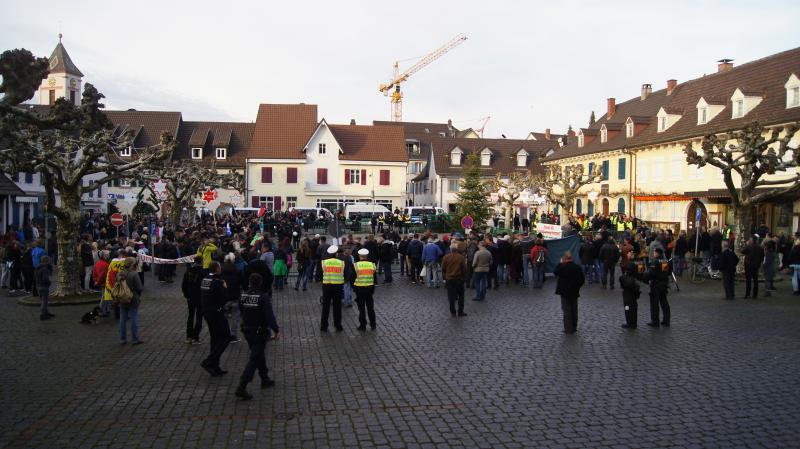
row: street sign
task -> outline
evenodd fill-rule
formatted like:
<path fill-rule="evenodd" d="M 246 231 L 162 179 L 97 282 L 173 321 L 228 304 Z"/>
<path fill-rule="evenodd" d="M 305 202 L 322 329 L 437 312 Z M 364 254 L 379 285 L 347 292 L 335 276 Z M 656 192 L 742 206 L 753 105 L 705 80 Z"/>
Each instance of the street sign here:
<path fill-rule="evenodd" d="M 702 210 L 698 207 L 696 210 L 696 221 L 700 221 L 701 219 L 702 214 Z"/>
<path fill-rule="evenodd" d="M 118 213 L 115 213 L 111 215 L 110 220 L 111 224 L 116 227 L 121 226 L 123 223 L 123 218 L 122 214 Z"/>
<path fill-rule="evenodd" d="M 473 227 L 474 222 L 473 218 L 469 215 L 467 214 L 462 218 L 460 223 L 461 223 L 462 228 L 469 229 Z"/>

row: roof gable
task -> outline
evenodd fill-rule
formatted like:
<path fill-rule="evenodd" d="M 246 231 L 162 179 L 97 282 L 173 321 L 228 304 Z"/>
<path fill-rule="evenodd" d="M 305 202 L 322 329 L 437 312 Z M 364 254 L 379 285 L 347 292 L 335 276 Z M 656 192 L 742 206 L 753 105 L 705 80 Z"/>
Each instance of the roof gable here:
<path fill-rule="evenodd" d="M 61 34 L 59 34 L 59 42 L 51 54 L 49 61 L 49 73 L 54 74 L 66 73 L 67 74 L 83 77 L 82 73 L 76 66 L 71 59 L 61 41 Z"/>
<path fill-rule="evenodd" d="M 304 104 L 260 104 L 251 141 L 247 156 L 249 158 L 290 159 L 304 159 L 303 148 L 318 125 L 317 116 L 317 106 Z"/>

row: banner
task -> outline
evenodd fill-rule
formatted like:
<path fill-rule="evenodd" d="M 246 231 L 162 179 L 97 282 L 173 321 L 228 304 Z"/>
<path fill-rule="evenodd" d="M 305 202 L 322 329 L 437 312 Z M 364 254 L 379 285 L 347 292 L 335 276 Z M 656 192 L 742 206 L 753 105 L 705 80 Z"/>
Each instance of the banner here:
<path fill-rule="evenodd" d="M 138 253 L 137 258 L 144 263 L 157 264 L 164 264 L 173 265 L 189 263 L 194 263 L 195 255 L 187 256 L 176 259 L 167 259 L 159 258 L 147 255 L 139 254 Z"/>
<path fill-rule="evenodd" d="M 545 224 L 541 223 L 536 223 L 536 232 L 541 233 L 546 240 L 556 239 L 560 239 L 562 236 L 562 229 L 560 225 Z"/>
<path fill-rule="evenodd" d="M 547 256 L 546 272 L 551 273 L 560 262 L 561 257 L 568 251 L 571 252 L 574 262 L 581 266 L 579 254 L 581 243 L 581 238 L 577 235 L 572 235 L 565 238 L 561 238 L 552 240 L 547 240 L 545 245 L 547 249 Z"/>

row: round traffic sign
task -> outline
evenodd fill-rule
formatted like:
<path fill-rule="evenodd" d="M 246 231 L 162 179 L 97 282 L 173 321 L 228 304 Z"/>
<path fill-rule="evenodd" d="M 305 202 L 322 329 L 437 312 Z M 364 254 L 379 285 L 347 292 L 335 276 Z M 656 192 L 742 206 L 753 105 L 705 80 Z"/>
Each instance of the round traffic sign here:
<path fill-rule="evenodd" d="M 113 226 L 121 226 L 123 223 L 123 218 L 122 214 L 119 213 L 115 213 L 111 215 L 110 221 Z"/>
<path fill-rule="evenodd" d="M 469 215 L 467 214 L 462 218 L 461 222 L 461 226 L 466 229 L 468 228 L 472 228 L 474 222 L 473 218 Z"/>

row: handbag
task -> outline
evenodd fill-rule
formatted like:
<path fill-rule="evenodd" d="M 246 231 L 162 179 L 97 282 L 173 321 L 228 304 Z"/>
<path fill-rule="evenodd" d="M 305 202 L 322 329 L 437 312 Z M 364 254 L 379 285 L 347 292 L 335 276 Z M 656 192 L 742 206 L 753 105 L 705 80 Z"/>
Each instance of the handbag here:
<path fill-rule="evenodd" d="M 425 266 L 424 265 L 420 272 L 420 277 L 422 277 L 426 276 L 427 272 L 427 267 Z"/>

